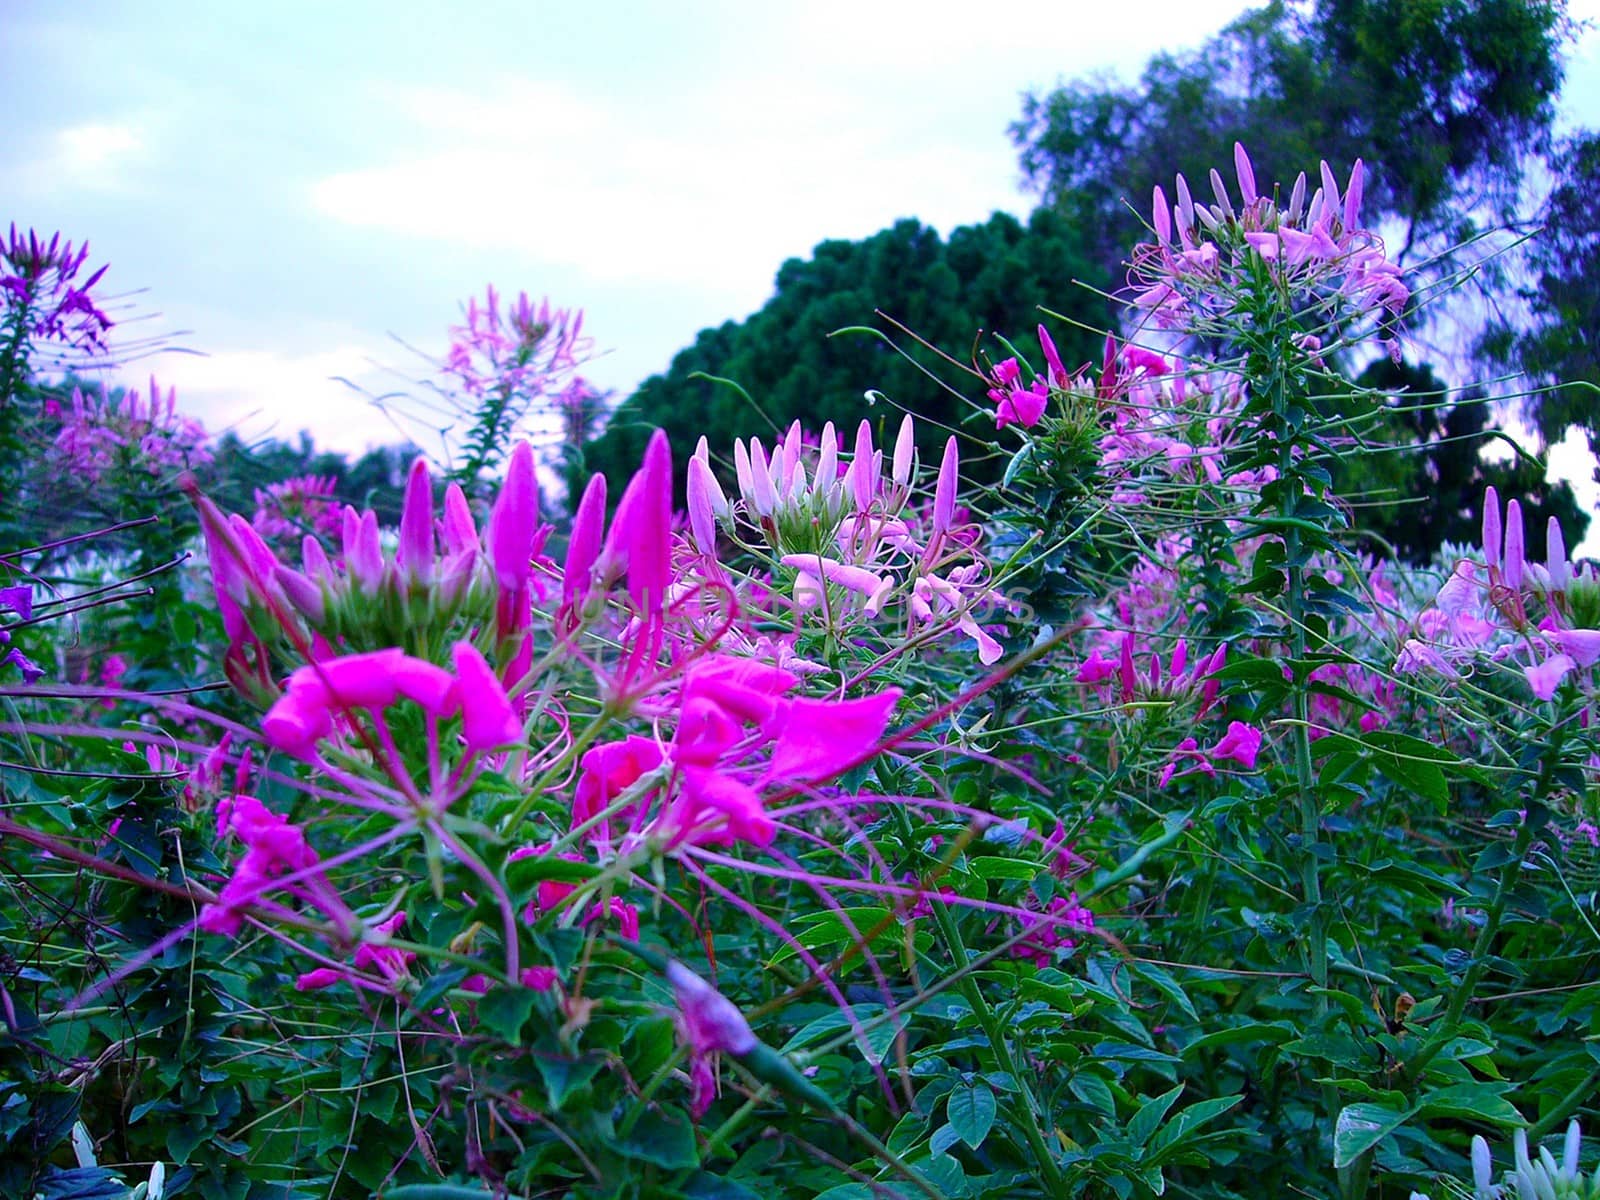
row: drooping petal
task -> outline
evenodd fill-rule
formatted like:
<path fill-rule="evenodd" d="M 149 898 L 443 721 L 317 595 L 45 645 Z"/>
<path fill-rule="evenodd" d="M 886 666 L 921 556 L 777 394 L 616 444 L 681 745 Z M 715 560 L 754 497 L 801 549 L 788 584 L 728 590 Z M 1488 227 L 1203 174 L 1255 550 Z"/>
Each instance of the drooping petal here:
<path fill-rule="evenodd" d="M 901 694 L 899 689 L 889 689 L 877 695 L 849 701 L 798 699 L 785 703 L 767 775 L 771 780 L 822 782 L 866 759 L 878 745 Z"/>
<path fill-rule="evenodd" d="M 484 657 L 470 642 L 463 641 L 456 644 L 452 651 L 463 721 L 463 738 L 469 749 L 480 752 L 513 745 L 522 740 L 522 728 L 503 686 Z"/>

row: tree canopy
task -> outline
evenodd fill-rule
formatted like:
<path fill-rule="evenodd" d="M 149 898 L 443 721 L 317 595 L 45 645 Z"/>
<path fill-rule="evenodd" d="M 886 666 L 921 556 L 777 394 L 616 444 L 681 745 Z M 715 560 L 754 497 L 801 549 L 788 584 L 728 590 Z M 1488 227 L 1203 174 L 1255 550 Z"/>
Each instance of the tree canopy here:
<path fill-rule="evenodd" d="M 1561 50 L 1570 30 L 1563 4 L 1543 0 L 1275 0 L 1240 17 L 1196 51 L 1152 57 L 1136 87 L 1104 79 L 1079 80 L 1025 98 L 1022 118 L 1011 127 L 1026 177 L 1047 205 L 1065 212 L 1090 240 L 1088 248 L 1109 283 L 1141 230 L 1140 218 L 1155 183 L 1169 183 L 1175 171 L 1202 182 L 1210 169 L 1230 161 L 1235 140 L 1248 147 L 1263 178 L 1288 178 L 1325 158 L 1338 169 L 1361 157 L 1369 168 L 1367 212 L 1400 223 L 1405 248 L 1437 247 L 1442 240 L 1459 240 L 1483 220 L 1506 221 L 1520 214 L 1523 180 L 1533 160 L 1549 149 L 1554 100 L 1563 76 Z"/>
<path fill-rule="evenodd" d="M 605 433 L 587 448 L 584 466 L 618 480 L 636 468 L 650 429 L 665 428 L 678 455 L 688 454 L 702 433 L 724 446 L 735 437 L 766 436 L 799 417 L 813 430 L 830 420 L 847 429 L 864 417 L 899 420 L 896 412 L 863 396 L 869 387 L 914 412 L 923 424 L 924 455 L 945 436 L 938 428 L 957 425 L 970 411 L 963 399 L 940 386 L 960 373 L 895 329 L 889 318 L 953 356 L 971 353 L 983 331 L 1023 337 L 1044 319 L 1038 306 L 1092 320 L 1099 306 L 1092 294 L 1073 284 L 1090 272 L 1079 235 L 1061 213 L 1041 209 L 1026 224 L 1001 213 L 982 224 L 958 227 L 946 238 L 911 218 L 860 241 L 830 240 L 818 245 L 809 259 L 790 259 L 778 270 L 773 298 L 749 318 L 702 331 L 662 375 L 651 376 L 614 413 Z M 1098 355 L 1097 339 L 1059 322 L 1048 322 L 1066 360 L 1079 361 Z M 698 375 L 736 380 L 754 402 L 753 406 L 733 388 Z M 905 354 L 874 333 L 836 331 L 866 326 L 892 338 Z"/>

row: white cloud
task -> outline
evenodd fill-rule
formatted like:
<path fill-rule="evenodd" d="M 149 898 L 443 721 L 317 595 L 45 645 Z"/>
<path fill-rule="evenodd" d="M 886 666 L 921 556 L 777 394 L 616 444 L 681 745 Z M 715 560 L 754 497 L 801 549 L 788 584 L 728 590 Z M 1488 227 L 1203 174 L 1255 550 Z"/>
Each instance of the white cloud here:
<path fill-rule="evenodd" d="M 297 354 L 264 349 L 234 348 L 203 355 L 165 356 L 154 372 L 162 387 L 175 385 L 181 410 L 200 419 L 214 435 L 233 430 L 247 441 L 264 437 L 293 440 L 303 428 L 312 430 L 319 446 L 348 453 L 362 451 L 376 441 L 399 441 L 399 435 L 388 436 L 382 419 L 359 393 L 334 377 L 342 377 L 370 388 L 376 382 L 372 347 L 350 344 Z"/>
<path fill-rule="evenodd" d="M 49 153 L 40 160 L 24 167 L 21 173 L 25 182 L 31 181 L 47 194 L 57 194 L 64 188 L 99 193 L 125 191 L 128 183 L 128 170 L 138 164 L 147 150 L 147 139 L 140 125 L 132 120 L 81 123 L 56 131 Z"/>
<path fill-rule="evenodd" d="M 908 142 L 869 121 L 817 120 L 818 111 L 837 107 L 837 97 L 785 87 L 779 100 L 757 92 L 685 97 L 654 117 L 586 102 L 556 86 L 509 83 L 488 98 L 433 90 L 408 97 L 407 105 L 454 144 L 451 148 L 413 150 L 384 165 L 326 176 L 310 189 L 313 208 L 336 220 L 414 238 L 525 253 L 536 260 L 576 267 L 601 280 L 660 283 L 684 281 L 746 293 L 754 281 L 763 294 L 778 263 L 828 237 L 860 237 L 912 214 L 942 227 L 985 217 L 994 207 L 1014 207 L 1011 153 L 1001 140 L 982 150 L 940 140 Z"/>

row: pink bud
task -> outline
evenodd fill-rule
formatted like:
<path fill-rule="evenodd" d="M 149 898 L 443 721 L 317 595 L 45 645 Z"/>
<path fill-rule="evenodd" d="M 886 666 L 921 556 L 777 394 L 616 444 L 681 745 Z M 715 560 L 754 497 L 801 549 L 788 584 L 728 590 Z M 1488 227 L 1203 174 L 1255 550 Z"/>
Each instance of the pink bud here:
<path fill-rule="evenodd" d="M 758 515 L 770 516 L 775 512 L 779 499 L 773 478 L 773 465 L 769 463 L 760 439 L 751 438 L 749 464 L 752 488 L 749 497 Z M 774 458 L 781 458 L 781 451 L 775 447 Z"/>
<path fill-rule="evenodd" d="M 1505 536 L 1505 559 L 1501 574 L 1506 586 L 1515 590 L 1521 588 L 1524 564 L 1524 533 L 1522 516 L 1519 502 L 1513 499 L 1507 505 Z"/>
<path fill-rule="evenodd" d="M 1171 214 L 1163 189 L 1158 185 L 1153 188 L 1152 203 L 1153 226 L 1159 242 L 1164 248 L 1171 245 Z"/>
<path fill-rule="evenodd" d="M 903 488 L 909 485 L 915 450 L 913 418 L 908 413 L 903 419 L 896 440 L 893 455 L 891 473 L 892 480 L 899 487 Z"/>
<path fill-rule="evenodd" d="M 1137 679 L 1133 655 L 1133 636 L 1131 632 L 1125 634 L 1122 641 L 1119 663 L 1119 677 L 1122 702 L 1127 703 L 1134 699 Z"/>
<path fill-rule="evenodd" d="M 443 541 L 447 555 L 458 555 L 469 550 L 477 553 L 480 547 L 476 525 L 464 494 L 459 484 L 451 483 L 446 490 L 442 525 Z"/>
<path fill-rule="evenodd" d="M 1306 173 L 1300 172 L 1292 189 L 1289 206 L 1285 214 L 1291 224 L 1298 224 L 1303 211 L 1306 194 L 1307 184 Z"/>
<path fill-rule="evenodd" d="M 575 512 L 563 575 L 563 604 L 570 607 L 582 602 L 588 591 L 594 566 L 600 551 L 604 530 L 607 484 L 604 474 L 595 474 L 590 478 Z"/>
<path fill-rule="evenodd" d="M 1323 210 L 1331 215 L 1341 207 L 1341 198 L 1337 183 L 1327 162 L 1323 160 L 1320 164 L 1320 171 L 1323 185 L 1322 190 Z"/>
<path fill-rule="evenodd" d="M 959 453 L 954 435 L 947 439 L 937 480 L 933 504 L 933 527 L 936 532 L 945 532 L 949 530 L 953 520 L 958 483 Z"/>
<path fill-rule="evenodd" d="M 1045 358 L 1052 382 L 1058 387 L 1065 388 L 1070 380 L 1059 356 L 1058 350 L 1043 324 L 1038 325 L 1038 335 L 1042 352 Z"/>
<path fill-rule="evenodd" d="M 306 576 L 282 563 L 275 567 L 274 579 L 291 604 L 314 625 L 321 625 L 325 616 L 324 600 L 321 587 Z"/>
<path fill-rule="evenodd" d="M 1482 545 L 1487 565 L 1491 568 L 1498 568 L 1501 560 L 1502 535 L 1500 501 L 1496 490 L 1492 485 L 1485 489 L 1482 522 Z"/>
<path fill-rule="evenodd" d="M 508 463 L 506 479 L 491 513 L 486 534 L 489 556 L 499 583 L 505 589 L 515 591 L 527 588 L 531 567 L 532 546 L 537 522 L 537 489 L 532 447 L 524 440 L 514 448 Z"/>
<path fill-rule="evenodd" d="M 1210 172 L 1210 180 L 1218 207 L 1230 217 L 1235 216 L 1231 201 L 1222 178 L 1217 170 L 1213 169 Z"/>
<path fill-rule="evenodd" d="M 434 541 L 432 483 L 426 460 L 418 455 L 410 469 L 404 496 L 396 561 L 404 579 L 411 583 L 425 587 L 431 582 L 435 553 Z"/>
<path fill-rule="evenodd" d="M 698 457 L 690 457 L 687 469 L 687 506 L 691 529 L 701 554 L 714 557 L 716 544 L 716 516 L 719 499 L 723 508 L 726 504 L 714 475 L 708 465 Z"/>
<path fill-rule="evenodd" d="M 816 484 L 819 491 L 826 496 L 832 492 L 838 482 L 838 440 L 834 425 L 831 421 L 824 424 L 819 443 L 819 454 L 816 472 Z"/>
<path fill-rule="evenodd" d="M 1343 211 L 1343 226 L 1347 233 L 1358 228 L 1359 210 L 1362 201 L 1365 169 L 1363 161 L 1358 158 L 1353 164 L 1346 192 Z"/>
<path fill-rule="evenodd" d="M 1571 583 L 1571 568 L 1566 555 L 1563 532 L 1559 520 L 1554 516 L 1549 516 L 1547 524 L 1547 572 L 1549 577 L 1551 590 L 1558 592 L 1565 592 Z"/>
<path fill-rule="evenodd" d="M 369 595 L 375 594 L 382 585 L 385 565 L 376 514 L 370 510 L 359 514 L 352 508 L 346 507 L 344 519 L 344 556 L 347 570 L 363 592 Z"/>
<path fill-rule="evenodd" d="M 1237 176 L 1243 206 L 1248 208 L 1254 205 L 1257 199 L 1257 187 L 1250 158 L 1241 143 L 1235 142 L 1234 155 Z"/>
<path fill-rule="evenodd" d="M 304 573 L 319 584 L 327 584 L 333 580 L 333 571 L 325 550 L 318 538 L 307 534 L 302 541 L 302 565 Z"/>
<path fill-rule="evenodd" d="M 670 527 L 672 512 L 671 452 L 665 433 L 658 429 L 651 437 L 641 467 L 624 490 L 601 554 L 607 564 L 626 563 L 629 594 L 638 608 L 658 615 L 663 609 L 671 575 L 670 550 Z"/>
<path fill-rule="evenodd" d="M 858 510 L 865 511 L 870 507 L 876 491 L 877 480 L 873 471 L 874 452 L 870 424 L 863 418 L 858 427 L 852 464 L 855 498 Z"/>

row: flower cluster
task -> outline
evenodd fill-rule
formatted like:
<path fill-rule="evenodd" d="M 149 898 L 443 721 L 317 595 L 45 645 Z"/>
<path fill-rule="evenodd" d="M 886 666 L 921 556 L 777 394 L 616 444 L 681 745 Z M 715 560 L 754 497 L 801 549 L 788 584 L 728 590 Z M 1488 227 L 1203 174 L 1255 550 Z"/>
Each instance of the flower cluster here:
<path fill-rule="evenodd" d="M 74 388 L 69 406 L 60 413 L 62 424 L 55 438 L 55 450 L 65 471 L 94 483 L 118 467 L 140 470 L 161 477 L 211 461 L 211 452 L 203 424 L 177 410 L 175 388 L 169 387 L 164 396 L 153 377 L 146 398 L 133 388 L 115 400 L 104 387 L 99 396 Z"/>
<path fill-rule="evenodd" d="M 337 480 L 331 476 L 302 475 L 276 482 L 255 491 L 256 510 L 251 522 L 257 532 L 267 540 L 297 538 L 307 533 L 323 540 L 335 536 L 341 531 L 341 508 L 336 498 Z"/>
<path fill-rule="evenodd" d="M 104 265 L 80 283 L 77 278 L 88 258 L 88 243 L 75 249 L 71 242 L 62 242 L 59 232 L 43 242 L 32 229 L 22 236 L 13 223 L 6 239 L 0 241 L 0 294 L 25 327 L 28 338 L 61 343 L 73 349 L 92 352 L 104 349 L 106 335 L 113 324 L 89 294 L 108 269 Z"/>
<path fill-rule="evenodd" d="M 1563 533 L 1556 517 L 1548 519 L 1546 563 L 1538 564 L 1526 559 L 1524 523 L 1520 503 L 1513 498 L 1502 512 L 1498 495 L 1492 486 L 1485 493 L 1482 533 L 1482 563 L 1460 558 L 1430 606 L 1418 615 L 1414 635 L 1404 642 L 1395 669 L 1403 674 L 1426 669 L 1454 679 L 1467 664 L 1481 657 L 1493 662 L 1518 664 L 1530 690 L 1540 700 L 1552 700 L 1563 681 L 1575 672 L 1591 683 L 1589 672 L 1600 659 L 1600 572 L 1593 563 L 1575 565 L 1568 561 Z"/>
<path fill-rule="evenodd" d="M 570 374 L 589 352 L 590 340 L 582 336 L 583 311 L 552 308 L 547 298 L 534 305 L 525 291 L 503 307 L 497 290 L 490 286 L 481 305 L 475 296 L 468 301 L 463 325 L 453 327 L 444 367 L 467 394 L 480 399 L 497 392 L 527 396 L 542 396 L 553 392 L 556 381 Z"/>
<path fill-rule="evenodd" d="M 900 609 L 903 624 L 913 635 L 954 630 L 973 638 L 982 664 L 995 663 L 1004 650 L 977 619 L 984 610 L 1004 609 L 1006 602 L 991 586 L 989 567 L 977 547 L 977 529 L 964 521 L 957 503 L 959 452 L 953 436 L 946 441 L 929 503 L 918 504 L 915 424 L 909 415 L 902 420 L 891 452 L 875 448 L 871 425 L 863 420 L 849 449 L 828 422 L 814 446 L 808 444 L 797 420 L 768 453 L 759 438 L 733 443 L 738 498 L 730 502 L 715 477 L 704 438 L 688 464 L 687 487 L 690 529 L 707 577 L 725 579 L 725 566 L 717 558 L 719 532 L 738 548 L 774 555 L 797 619 L 816 619 L 837 634 Z"/>
<path fill-rule="evenodd" d="M 1136 247 L 1130 280 L 1136 288 L 1133 301 L 1165 328 L 1195 331 L 1229 310 L 1259 272 L 1279 291 L 1314 299 L 1333 313 L 1353 315 L 1375 312 L 1398 319 L 1410 298 L 1397 266 L 1388 261 L 1381 237 L 1359 224 L 1365 167 L 1357 159 L 1342 195 L 1328 163 L 1321 163 L 1321 184 L 1307 200 L 1307 176 L 1301 172 L 1284 204 L 1276 194 L 1259 193 L 1248 153 L 1236 143 L 1235 164 L 1240 203 L 1236 209 L 1221 175 L 1215 169 L 1209 174 L 1215 205 L 1197 204 L 1183 175 L 1176 176 L 1176 203 L 1170 205 L 1161 186 L 1154 189 L 1151 218 L 1157 242 Z"/>

